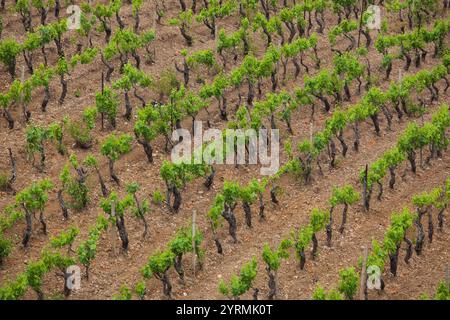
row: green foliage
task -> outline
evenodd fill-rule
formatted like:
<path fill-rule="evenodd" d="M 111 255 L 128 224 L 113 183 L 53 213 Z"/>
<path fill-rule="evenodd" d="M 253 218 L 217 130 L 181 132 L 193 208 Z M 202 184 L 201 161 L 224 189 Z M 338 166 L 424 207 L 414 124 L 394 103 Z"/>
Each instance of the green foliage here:
<path fill-rule="evenodd" d="M 40 260 L 38 261 L 29 263 L 26 269 L 27 281 L 28 285 L 36 292 L 40 292 L 43 280 L 44 275 L 49 271 L 49 266 L 44 263 L 44 261 Z"/>
<path fill-rule="evenodd" d="M 237 6 L 237 2 L 233 0 L 228 0 L 223 2 L 218 0 L 210 0 L 207 8 L 203 8 L 196 17 L 197 22 L 202 22 L 210 29 L 214 30 L 215 24 L 215 20 L 218 18 L 223 18 L 232 14 L 236 10 Z"/>
<path fill-rule="evenodd" d="M 434 296 L 434 300 L 450 300 L 450 283 L 445 281 L 441 281 L 438 286 L 438 287 Z"/>
<path fill-rule="evenodd" d="M 11 252 L 12 248 L 12 241 L 8 239 L 5 238 L 1 232 L 0 233 L 0 266 L 2 265 L 5 258 L 8 257 Z"/>
<path fill-rule="evenodd" d="M 160 190 L 155 190 L 152 195 L 152 199 L 153 203 L 158 205 L 162 204 L 165 200 L 165 196 L 163 194 Z"/>
<path fill-rule="evenodd" d="M 145 296 L 146 292 L 147 291 L 146 286 L 144 281 L 141 281 L 137 283 L 135 287 L 135 293 L 138 295 L 139 299 L 143 300 Z"/>
<path fill-rule="evenodd" d="M 0 289 L 0 300 L 17 300 L 19 299 L 25 294 L 28 287 L 27 276 L 25 273 L 22 273 L 13 281 L 8 282 L 3 285 Z"/>
<path fill-rule="evenodd" d="M 46 128 L 32 124 L 26 127 L 26 149 L 27 153 L 30 158 L 34 159 L 34 154 L 38 152 L 41 154 L 41 159 L 45 159 L 44 152 L 44 144 L 47 139 L 49 139 L 50 133 Z"/>
<path fill-rule="evenodd" d="M 447 105 L 443 105 L 438 111 L 433 114 L 431 122 L 427 122 L 421 127 L 415 123 L 410 123 L 399 138 L 395 147 L 389 150 L 380 158 L 369 166 L 368 179 L 367 183 L 369 188 L 371 188 L 372 184 L 381 180 L 386 174 L 388 168 L 397 166 L 405 160 L 409 154 L 416 150 L 423 148 L 427 145 L 434 145 L 437 149 L 441 150 L 447 146 L 449 142 L 445 135 L 445 131 L 448 126 L 450 126 L 450 117 Z M 360 174 L 361 181 L 363 181 L 364 175 L 364 170 Z"/>
<path fill-rule="evenodd" d="M 258 181 L 254 180 L 251 181 L 253 182 L 246 186 L 240 187 L 240 196 L 239 196 L 242 200 L 244 202 L 250 205 L 251 204 L 257 199 L 259 190 L 258 185 Z"/>
<path fill-rule="evenodd" d="M 429 192 L 425 192 L 413 196 L 412 201 L 415 206 L 419 208 L 424 208 L 429 207 L 437 203 L 441 196 L 442 190 L 441 188 L 436 188 Z"/>
<path fill-rule="evenodd" d="M 193 18 L 193 13 L 191 9 L 187 9 L 189 10 L 181 11 L 179 14 L 177 18 L 173 18 L 169 20 L 169 25 L 174 26 L 178 26 L 180 30 L 181 33 L 185 39 L 188 46 L 192 46 L 193 41 L 192 37 L 188 34 Z"/>
<path fill-rule="evenodd" d="M 38 211 L 43 210 L 48 200 L 48 192 L 53 188 L 53 184 L 49 179 L 45 179 L 35 182 L 33 182 L 30 187 L 26 188 L 19 192 L 16 196 L 16 203 L 24 206 L 28 211 L 33 213 Z"/>
<path fill-rule="evenodd" d="M 14 78 L 15 74 L 15 71 L 16 59 L 22 50 L 22 46 L 13 39 L 5 39 L 0 41 L 0 60 L 8 69 L 12 78 Z"/>
<path fill-rule="evenodd" d="M 328 292 L 326 292 L 322 286 L 318 285 L 317 286 L 313 294 L 312 300 L 344 300 L 343 296 L 342 295 L 339 291 L 335 290 L 332 290 Z"/>
<path fill-rule="evenodd" d="M 67 150 L 66 146 L 63 143 L 63 124 L 60 124 L 56 122 L 54 122 L 49 125 L 48 129 L 49 133 L 49 138 L 56 142 L 58 152 L 63 155 L 66 154 Z"/>
<path fill-rule="evenodd" d="M 119 105 L 119 100 L 117 94 L 113 92 L 110 88 L 105 88 L 103 92 L 96 93 L 96 106 L 97 110 L 100 114 L 104 114 L 108 119 L 112 127 L 115 127 L 116 119 L 117 114 Z"/>
<path fill-rule="evenodd" d="M 203 65 L 209 69 L 210 69 L 217 66 L 217 63 L 215 59 L 213 51 L 209 49 L 207 50 L 200 50 L 196 51 L 190 55 L 186 58 L 186 61 L 189 66 L 190 67 L 195 69 L 202 65 Z"/>
<path fill-rule="evenodd" d="M 114 134 L 110 134 L 103 142 L 101 148 L 101 153 L 105 156 L 110 160 L 114 162 L 118 160 L 122 156 L 130 152 L 131 148 L 132 137 L 127 134 L 123 134 L 119 136 Z"/>
<path fill-rule="evenodd" d="M 115 89 L 121 89 L 125 91 L 128 91 L 137 85 L 147 89 L 152 83 L 152 79 L 149 77 L 142 71 L 134 67 L 133 67 L 131 63 L 124 64 L 122 77 L 115 81 L 112 87 Z"/>
<path fill-rule="evenodd" d="M 339 36 L 347 34 L 355 30 L 357 30 L 358 26 L 358 23 L 354 21 L 344 19 L 337 25 L 333 27 L 330 31 L 328 35 L 330 43 L 334 46 L 337 42 L 337 40 Z"/>
<path fill-rule="evenodd" d="M 61 171 L 60 176 L 60 180 L 62 184 L 62 191 L 70 197 L 69 206 L 77 210 L 80 210 L 86 207 L 89 202 L 89 190 L 85 182 L 85 178 L 78 175 L 80 174 L 72 175 L 69 164 L 66 164 Z M 70 155 L 70 162 L 71 166 L 75 171 L 79 169 L 78 161 L 75 155 Z"/>
<path fill-rule="evenodd" d="M 83 162 L 83 164 L 89 167 L 94 168 L 99 168 L 98 160 L 97 159 L 94 155 L 90 154 L 88 155 L 87 155 Z"/>
<path fill-rule="evenodd" d="M 320 96 L 324 97 L 328 95 L 332 95 L 334 93 L 338 93 L 342 91 L 343 83 L 339 78 L 336 73 L 331 73 L 327 70 L 322 70 L 316 75 L 311 77 L 306 75 L 304 79 L 305 84 L 304 88 L 309 95 L 313 95 L 315 97 L 320 97 Z"/>
<path fill-rule="evenodd" d="M 157 252 L 150 257 L 147 264 L 142 268 L 141 273 L 145 279 L 150 279 L 155 275 L 160 279 L 166 271 L 174 264 L 175 254 L 171 250 L 167 250 L 162 252 Z"/>
<path fill-rule="evenodd" d="M 58 236 L 54 237 L 50 240 L 50 243 L 53 248 L 61 248 L 67 246 L 71 246 L 79 233 L 79 229 L 75 227 L 71 227 L 66 231 L 61 232 Z"/>
<path fill-rule="evenodd" d="M 138 218 L 143 219 L 146 214 L 150 211 L 150 207 L 148 199 L 144 199 L 140 205 L 138 206 L 136 198 L 135 201 L 136 202 L 132 209 L 132 214 Z M 134 197 L 136 197 L 136 193 L 140 190 L 140 186 L 139 184 L 134 182 L 135 183 L 131 183 L 126 186 L 126 190 L 128 194 Z"/>
<path fill-rule="evenodd" d="M 266 265 L 269 270 L 276 271 L 279 269 L 281 262 L 282 259 L 287 259 L 289 256 L 287 249 L 292 246 L 292 242 L 288 239 L 286 239 L 282 241 L 277 249 L 273 251 L 267 243 L 263 246 L 262 258 Z"/>
<path fill-rule="evenodd" d="M 113 296 L 113 300 L 130 300 L 132 299 L 132 295 L 131 291 L 126 285 L 122 285 L 119 290 L 119 293 Z"/>
<path fill-rule="evenodd" d="M 339 271 L 340 280 L 338 286 L 338 290 L 349 300 L 353 300 L 354 297 L 357 291 L 358 285 L 359 277 L 354 268 L 352 266 L 351 268 L 343 269 Z"/>
<path fill-rule="evenodd" d="M 21 298 L 26 294 L 28 287 L 30 287 L 41 297 L 43 297 L 42 286 L 44 276 L 49 272 L 55 268 L 59 270 L 64 270 L 75 263 L 73 259 L 58 252 L 53 251 L 48 248 L 44 248 L 39 259 L 28 263 L 24 272 L 20 273 L 14 280 L 6 283 L 0 287 L 0 300 L 17 300 Z M 56 238 L 62 238 L 59 234 Z"/>
<path fill-rule="evenodd" d="M 341 76 L 344 76 L 344 80 L 347 84 L 351 83 L 355 79 L 360 77 L 364 74 L 365 68 L 363 64 L 361 64 L 353 54 L 347 52 L 340 55 L 335 55 L 333 59 L 333 63 L 335 68 L 335 72 Z"/>
<path fill-rule="evenodd" d="M 167 186 L 175 186 L 178 188 L 185 186 L 187 182 L 194 180 L 196 178 L 204 176 L 209 172 L 209 166 L 205 164 L 185 163 L 176 164 L 168 161 L 164 161 L 160 169 L 160 174 L 164 181 L 166 182 Z"/>
<path fill-rule="evenodd" d="M 328 211 L 320 210 L 316 208 L 315 207 L 312 211 L 310 219 L 310 224 L 312 232 L 315 233 L 320 232 L 318 231 L 323 230 L 328 222 L 329 218 L 329 213 Z"/>
<path fill-rule="evenodd" d="M 224 183 L 222 193 L 224 197 L 224 203 L 230 207 L 233 207 L 236 203 L 237 201 L 240 197 L 240 193 L 241 193 L 239 185 L 236 182 L 232 181 L 224 181 Z"/>
<path fill-rule="evenodd" d="M 119 198 L 116 192 L 111 192 L 108 198 L 102 198 L 100 201 L 100 206 L 104 211 L 107 215 L 108 214 L 112 222 L 115 222 L 115 216 L 120 216 L 124 216 L 126 209 L 127 209 L 133 205 L 133 200 L 131 196 L 132 195 L 126 195 L 124 198 L 120 199 Z M 112 206 L 114 205 L 115 213 L 115 215 L 113 218 L 112 213 Z"/>
<path fill-rule="evenodd" d="M 401 244 L 408 229 L 412 227 L 413 222 L 416 218 L 416 215 L 412 213 L 407 209 L 405 208 L 402 212 L 398 213 L 393 213 L 391 217 L 391 224 L 387 230 L 382 244 L 385 251 L 389 254 L 394 254 L 397 250 L 398 246 Z"/>
<path fill-rule="evenodd" d="M 0 172 L 0 190 L 5 191 L 9 188 L 10 184 L 10 179 L 9 175 L 3 172 Z"/>
<path fill-rule="evenodd" d="M 93 259 L 95 258 L 97 250 L 97 244 L 101 236 L 101 232 L 108 228 L 108 222 L 103 216 L 99 216 L 95 225 L 89 229 L 88 238 L 79 245 L 77 249 L 77 255 L 79 262 L 83 264 L 86 268 L 87 271 Z"/>
<path fill-rule="evenodd" d="M 385 262 L 388 254 L 391 253 L 392 254 L 396 252 L 397 248 L 401 243 L 408 229 L 413 225 L 413 221 L 416 219 L 416 215 L 411 213 L 406 207 L 401 213 L 394 213 L 391 217 L 391 223 L 385 234 L 384 240 L 381 244 L 377 241 L 373 239 L 372 246 L 372 253 L 368 257 L 367 261 L 367 265 L 371 265 L 379 267 L 382 272 L 384 270 Z"/>
<path fill-rule="evenodd" d="M 88 130 L 90 130 L 94 129 L 95 125 L 95 120 L 97 117 L 98 113 L 96 108 L 94 107 L 88 107 L 84 109 L 83 114 L 83 119 L 85 123 Z"/>
<path fill-rule="evenodd" d="M 407 53 L 417 49 L 423 49 L 428 43 L 434 43 L 435 48 L 435 52 L 438 56 L 443 53 L 443 40 L 444 34 L 447 34 L 450 26 L 448 18 L 443 20 L 437 20 L 432 29 L 428 30 L 425 28 L 414 28 L 409 33 L 389 34 L 385 33 L 380 35 L 376 40 L 374 45 L 377 51 L 383 55 L 383 60 L 385 60 L 383 64 L 384 68 L 395 59 L 404 59 Z M 404 3 L 410 3 L 414 1 L 408 1 Z"/>
<path fill-rule="evenodd" d="M 252 288 L 253 282 L 256 277 L 257 273 L 257 264 L 256 257 L 253 257 L 252 260 L 245 264 L 241 269 L 239 275 L 233 275 L 231 278 L 230 284 L 226 284 L 222 278 L 219 284 L 219 292 L 228 297 L 230 297 L 230 295 L 236 299 L 240 296 L 244 294 L 250 289 Z"/>
<path fill-rule="evenodd" d="M 60 57 L 57 63 L 55 71 L 58 75 L 62 76 L 69 73 L 69 67 L 66 59 L 62 57 L 61 59 Z"/>
<path fill-rule="evenodd" d="M 195 248 L 195 253 L 201 262 L 203 261 L 204 251 L 200 247 L 203 240 L 203 234 L 197 229 L 195 233 L 195 237 L 193 240 L 192 233 L 192 228 L 186 228 L 188 227 L 179 229 L 177 233 L 173 239 L 169 242 L 168 246 L 169 250 L 173 252 L 176 256 L 180 256 L 186 253 L 190 252 L 194 252 Z"/>
<path fill-rule="evenodd" d="M 310 244 L 312 239 L 313 231 L 312 227 L 308 225 L 308 226 L 299 229 L 298 233 L 294 238 L 294 247 L 298 256 L 296 257 L 300 259 L 300 253 L 303 253 L 308 245 Z"/>
<path fill-rule="evenodd" d="M 73 68 L 79 63 L 84 65 L 88 64 L 92 62 L 99 52 L 99 49 L 94 47 L 95 48 L 88 48 L 80 54 L 76 54 L 71 58 L 70 63 L 71 68 Z"/>
<path fill-rule="evenodd" d="M 5 230 L 11 228 L 16 222 L 24 217 L 24 213 L 19 209 L 21 205 L 16 202 L 16 203 L 6 206 L 4 210 L 4 214 L 0 215 L 0 234 Z"/>
<path fill-rule="evenodd" d="M 345 186 L 341 188 L 337 187 L 333 187 L 332 196 L 330 200 L 330 203 L 333 207 L 341 204 L 352 205 L 359 201 L 360 197 L 359 192 L 358 194 L 351 185 L 345 185 Z"/>
<path fill-rule="evenodd" d="M 92 143 L 93 139 L 90 130 L 85 126 L 89 123 L 86 122 L 76 121 L 69 120 L 67 124 L 67 129 L 71 138 L 75 141 L 76 145 L 85 148 L 90 147 Z"/>
<path fill-rule="evenodd" d="M 161 97 L 168 97 L 172 91 L 173 90 L 177 88 L 179 88 L 180 84 L 174 71 L 170 70 L 165 70 L 160 73 L 159 78 L 159 79 L 155 81 L 153 87 L 156 91 L 157 94 Z"/>

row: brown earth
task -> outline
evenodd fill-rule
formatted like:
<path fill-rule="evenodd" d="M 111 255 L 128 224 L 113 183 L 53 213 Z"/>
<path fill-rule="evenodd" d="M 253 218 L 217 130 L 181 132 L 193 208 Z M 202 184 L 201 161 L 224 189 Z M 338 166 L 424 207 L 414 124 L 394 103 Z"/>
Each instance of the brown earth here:
<path fill-rule="evenodd" d="M 361 148 L 359 152 L 350 151 L 346 158 L 339 157 L 337 168 L 330 170 L 323 160 L 324 176 L 315 171 L 313 182 L 306 186 L 293 176 L 284 176 L 278 184 L 282 189 L 280 207 L 269 203 L 269 193 L 265 194 L 267 222 L 254 221 L 254 227 L 250 230 L 245 226 L 241 207 L 236 208 L 239 244 L 232 244 L 225 224 L 218 233 L 224 247 L 224 255 L 220 257 L 216 252 L 206 214 L 224 181 L 233 179 L 243 184 L 260 175 L 258 166 L 231 167 L 217 166 L 217 174 L 213 189 L 206 191 L 200 179 L 189 183 L 182 193 L 183 203 L 179 214 L 171 214 L 164 208 L 154 205 L 149 215 L 150 235 L 142 241 L 142 224 L 130 215 L 125 218 L 131 244 L 127 255 L 113 252 L 110 233 L 103 234 L 98 246 L 97 255 L 92 265 L 89 281 L 83 280 L 81 289 L 72 293 L 69 299 L 110 299 L 124 283 L 132 288 L 141 279 L 140 270 L 151 254 L 164 247 L 180 227 L 189 225 L 193 208 L 199 212 L 198 226 L 205 235 L 204 248 L 206 252 L 204 267 L 193 276 L 190 254 L 185 256 L 186 281 L 184 285 L 178 282 L 175 272 L 171 271 L 175 299 L 215 299 L 222 298 L 217 289 L 219 278 L 227 280 L 234 274 L 254 255 L 258 256 L 259 272 L 255 286 L 260 288 L 262 299 L 267 296 L 267 278 L 260 255 L 265 242 L 274 247 L 294 229 L 307 224 L 312 207 L 327 208 L 332 187 L 350 184 L 361 190 L 357 176 L 366 163 L 370 163 L 395 144 L 399 135 L 410 121 L 423 121 L 409 118 L 400 122 L 394 121 L 393 131 L 388 131 L 382 118 L 382 137 L 375 137 L 371 123 L 361 125 Z M 309 257 L 304 271 L 299 270 L 294 254 L 282 264 L 278 273 L 279 299 L 310 299 L 318 282 L 328 290 L 336 286 L 339 269 L 356 265 L 363 246 L 370 246 L 372 239 L 381 239 L 388 225 L 391 213 L 406 206 L 412 208 L 411 199 L 413 195 L 440 185 L 450 173 L 449 151 L 440 159 L 432 161 L 430 167 L 419 168 L 416 175 L 411 174 L 406 164 L 397 170 L 406 174 L 397 182 L 395 190 L 386 190 L 381 203 L 374 198 L 370 212 L 365 213 L 359 204 L 350 208 L 347 228 L 342 236 L 335 230 L 332 248 L 325 247 L 325 234 L 319 234 L 319 255 L 314 262 Z M 86 210 L 79 212 L 70 211 L 70 221 L 63 221 L 55 191 L 50 193 L 50 200 L 45 211 L 49 232 L 48 236 L 41 234 L 37 220 L 29 248 L 22 249 L 20 242 L 24 221 L 18 223 L 5 234 L 14 240 L 14 250 L 0 270 L 0 286 L 23 271 L 28 263 L 39 258 L 40 253 L 51 237 L 73 225 L 80 229 L 80 234 L 75 242 L 74 247 L 86 238 L 88 229 L 102 212 L 99 206 L 100 190 L 96 176 L 90 176 L 88 182 L 91 192 L 91 202 Z M 437 234 L 432 244 L 427 244 L 422 257 L 414 256 L 408 266 L 401 260 L 397 277 L 384 276 L 388 283 L 383 294 L 370 293 L 370 299 L 417 299 L 421 293 L 432 293 L 444 275 L 444 270 L 449 261 L 448 242 L 450 238 L 447 222 L 443 232 Z M 55 78 L 51 84 L 52 99 L 45 114 L 40 111 L 41 91 L 35 92 L 30 107 L 33 123 L 46 125 L 67 115 L 78 119 L 84 108 L 95 104 L 94 94 L 100 89 L 100 78 L 103 67 L 98 58 L 93 63 L 76 69 L 70 76 L 68 96 L 63 106 L 58 106 L 57 100 L 60 90 L 59 82 Z M 6 121 L 0 119 L 0 169 L 9 170 L 7 147 L 11 147 L 17 160 L 18 178 L 14 185 L 15 190 L 20 190 L 36 180 L 48 177 L 58 184 L 58 176 L 67 159 L 57 153 L 52 145 L 47 146 L 47 159 L 45 173 L 40 173 L 27 161 L 25 151 L 25 123 L 17 121 L 15 130 L 8 130 Z M 164 183 L 158 174 L 161 163 L 170 157 L 164 151 L 164 139 L 157 139 L 154 165 L 148 163 L 141 146 L 134 142 L 132 152 L 118 161 L 116 169 L 123 185 L 116 190 L 121 194 L 125 193 L 123 184 L 134 181 L 141 184 L 140 198 L 148 197 L 157 189 L 164 190 Z M 179 11 L 178 1 L 167 1 L 168 12 L 163 26 L 156 25 L 157 38 L 153 45 L 156 53 L 156 64 L 143 66 L 144 71 L 156 79 L 163 70 L 172 69 L 174 61 L 181 62 L 179 52 L 186 46 L 177 29 L 168 25 L 167 20 Z M 99 153 L 101 141 L 112 131 L 101 129 L 98 123 L 95 133 L 96 142 L 90 151 L 75 149 L 70 138 L 64 138 L 69 150 L 81 159 L 91 152 L 102 159 L 103 177 L 108 177 L 107 162 Z M 297 110 L 293 115 L 294 142 L 309 138 L 310 132 L 309 110 Z M 24 32 L 18 15 L 8 12 L 1 12 L 5 27 L 3 38 L 12 37 L 23 39 Z M 196 41 L 191 51 L 216 47 L 205 26 L 196 22 L 192 32 Z M 62 280 L 53 273 L 49 273 L 44 280 L 44 291 L 47 297 L 57 297 L 62 288 Z M 332 66 L 332 53 L 326 36 L 319 36 L 319 55 L 323 68 Z M 153 26 L 154 2 L 146 2 L 141 11 L 141 31 Z M 369 56 L 380 87 L 386 89 L 389 84 L 378 69 L 380 58 L 372 46 Z M 147 282 L 147 299 L 162 299 L 161 283 L 154 279 Z M 255 56 L 261 56 L 264 51 L 264 39 L 259 33 L 252 36 Z M 315 131 L 320 131 L 329 115 L 317 110 L 313 125 Z M 132 133 L 133 123 L 119 117 L 116 131 Z M 218 21 L 219 25 L 231 31 L 238 27 L 236 16 Z M 6 91 L 11 81 L 3 66 L 0 70 L 0 91 Z M 213 126 L 220 128 L 227 126 L 219 119 L 215 100 L 209 108 L 214 117 Z M 296 82 L 291 77 L 282 88 L 290 91 L 303 85 L 302 74 Z M 65 51 L 68 56 L 74 55 L 73 34 L 69 33 L 65 40 Z M 11 193 L 0 193 L 0 209 L 15 201 Z M 131 25 L 131 5 L 125 4 L 121 12 L 127 23 Z M 430 56 L 421 68 L 430 68 L 440 62 Z M 399 22 L 391 17 L 389 27 L 399 33 Z M 230 107 L 237 102 L 236 92 L 228 92 Z M 327 13 L 327 32 L 336 19 L 332 14 Z M 402 64 L 396 61 L 392 77 L 395 81 Z M 288 137 L 285 125 L 278 120 L 283 140 Z M 99 33 L 94 38 L 94 44 L 104 45 L 103 35 Z M 427 120 L 438 105 L 429 106 L 423 120 Z M 156 92 L 151 91 L 144 94 L 147 101 L 157 98 Z M 56 50 L 49 46 L 51 64 L 56 61 Z M 357 102 L 360 97 L 355 94 L 345 106 Z M 441 94 L 439 104 L 449 102 L 449 97 Z M 25 298 L 34 300 L 35 296 L 30 288 Z M 268 80 L 264 84 L 264 92 L 269 92 L 270 84 Z M 283 151 L 279 162 L 286 163 L 287 157 Z M 191 89 L 196 90 L 200 86 L 191 80 Z M 346 132 L 347 142 L 352 141 L 352 132 Z M 113 182 L 107 181 L 109 189 L 115 189 Z M 188 129 L 190 123 L 187 119 L 182 125 Z M 407 75 L 418 71 L 412 66 Z M 21 114 L 17 109 L 14 115 L 18 120 Z M 313 63 L 309 58 L 308 64 L 314 72 Z M 24 62 L 18 59 L 18 71 Z M 121 246 L 116 236 L 115 247 Z M 78 91 L 82 93 L 78 99 L 74 94 Z M 39 18 L 35 15 L 33 22 L 37 24 Z M 202 113 L 199 118 L 204 120 L 207 116 Z M 335 219 L 340 220 L 339 208 Z M 35 59 L 40 62 L 41 57 L 36 54 Z M 119 77 L 115 71 L 113 80 Z M 138 102 L 133 100 L 135 110 Z M 213 77 L 206 75 L 207 81 Z"/>

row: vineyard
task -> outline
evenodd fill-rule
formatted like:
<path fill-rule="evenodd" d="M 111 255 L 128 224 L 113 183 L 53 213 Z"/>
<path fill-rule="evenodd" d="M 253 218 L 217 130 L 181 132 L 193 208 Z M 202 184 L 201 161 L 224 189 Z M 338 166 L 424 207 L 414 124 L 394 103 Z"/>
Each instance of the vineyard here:
<path fill-rule="evenodd" d="M 0 0 L 0 300 L 42 299 L 145 300 L 172 299 L 383 300 L 412 299 L 450 300 L 450 0 L 439 0 Z M 197 123 L 220 134 L 220 142 L 242 140 L 243 147 L 211 151 L 219 142 L 205 139 L 196 145 L 187 163 L 173 162 L 172 154 L 186 140 L 173 132 L 197 133 Z M 241 132 L 256 131 L 261 161 L 261 141 L 268 142 L 271 158 L 279 164 L 275 171 L 265 175 L 269 163 L 250 163 L 252 140 L 230 135 L 231 129 Z M 192 161 L 208 152 L 210 157 L 232 157 L 233 164 Z M 275 137 L 263 135 L 261 129 L 279 133 L 279 150 L 274 149 Z M 249 160 L 238 164 L 239 151 Z"/>

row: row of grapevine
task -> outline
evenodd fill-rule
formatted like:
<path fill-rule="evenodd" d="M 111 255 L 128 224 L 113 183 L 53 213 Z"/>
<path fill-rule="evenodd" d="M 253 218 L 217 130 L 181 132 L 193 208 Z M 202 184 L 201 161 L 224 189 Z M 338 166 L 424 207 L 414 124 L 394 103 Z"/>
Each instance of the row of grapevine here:
<path fill-rule="evenodd" d="M 413 248 L 418 256 L 421 254 L 424 234 L 423 235 L 422 216 L 428 214 L 429 224 L 428 222 L 429 242 L 431 243 L 433 239 L 433 211 L 437 211 L 437 218 L 439 222 L 439 230 L 442 231 L 443 227 L 443 214 L 448 205 L 450 198 L 449 187 L 450 189 L 450 181 L 448 178 L 442 187 L 438 187 L 428 192 L 423 192 L 412 197 L 412 203 L 416 209 L 415 213 L 406 207 L 400 212 L 393 212 L 390 218 L 391 222 L 385 233 L 383 240 L 379 243 L 376 239 L 372 241 L 372 250 L 367 259 L 366 266 L 375 266 L 379 268 L 381 277 L 380 280 L 381 291 L 386 286 L 382 276 L 384 272 L 387 260 L 389 263 L 389 272 L 395 277 L 397 274 L 399 253 L 402 243 L 405 242 L 406 250 L 404 261 L 408 264 L 413 254 Z M 334 300 L 339 298 L 334 295 L 335 290 L 326 293 L 322 286 L 318 285 L 312 299 L 321 300 Z M 409 239 L 407 235 L 412 233 L 414 229 L 418 237 L 414 240 Z M 363 288 L 365 298 L 367 299 L 368 291 L 366 282 Z M 445 287 L 441 284 L 438 291 L 442 291 Z M 359 262 L 363 260 L 360 257 Z"/>

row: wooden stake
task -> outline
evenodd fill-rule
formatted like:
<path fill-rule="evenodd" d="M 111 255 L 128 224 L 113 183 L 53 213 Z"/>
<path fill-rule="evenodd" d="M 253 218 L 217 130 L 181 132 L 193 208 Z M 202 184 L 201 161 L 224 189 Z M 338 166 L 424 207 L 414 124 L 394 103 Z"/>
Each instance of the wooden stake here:
<path fill-rule="evenodd" d="M 364 246 L 363 253 L 363 260 L 360 278 L 359 299 L 361 300 L 365 300 L 365 290 L 367 278 L 366 269 L 367 260 L 368 254 L 368 250 L 367 246 Z"/>

